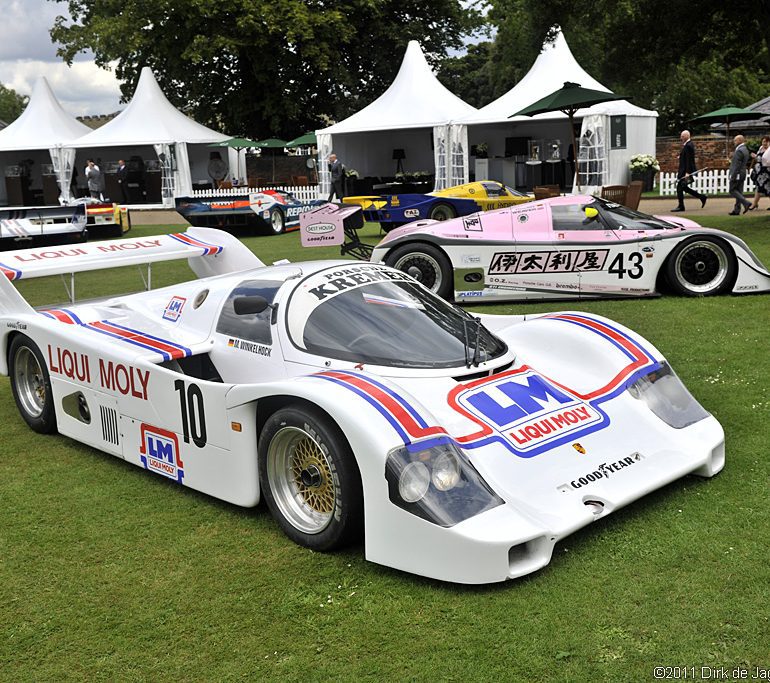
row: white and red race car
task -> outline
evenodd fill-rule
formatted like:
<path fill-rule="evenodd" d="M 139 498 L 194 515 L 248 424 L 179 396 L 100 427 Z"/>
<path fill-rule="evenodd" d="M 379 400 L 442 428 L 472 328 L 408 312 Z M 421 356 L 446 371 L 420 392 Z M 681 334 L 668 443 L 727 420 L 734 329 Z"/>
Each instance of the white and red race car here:
<path fill-rule="evenodd" d="M 186 233 L 88 244 L 57 250 L 24 250 L 2 254 L 0 285 L 0 372 L 10 375 L 13 394 L 22 417 L 34 431 L 65 435 L 186 486 L 241 506 L 255 506 L 263 496 L 278 523 L 292 540 L 315 550 L 332 549 L 363 535 L 368 560 L 447 582 L 486 583 L 522 576 L 548 564 L 557 541 L 687 473 L 711 478 L 725 465 L 722 426 L 688 392 L 658 350 L 640 336 L 605 318 L 573 312 L 520 316 L 470 314 L 446 302 L 402 272 L 381 264 L 330 261 L 265 266 L 236 238 L 216 230 L 192 227 Z M 12 284 L 16 279 L 186 258 L 198 279 L 157 290 L 34 310 Z"/>
<path fill-rule="evenodd" d="M 86 241 L 89 236 L 119 236 L 130 230 L 130 218 L 127 208 L 111 202 L 102 202 L 89 198 L 75 201 L 72 205 L 58 206 L 0 208 L 0 245 L 4 248 L 17 248 L 23 244 L 60 244 Z"/>

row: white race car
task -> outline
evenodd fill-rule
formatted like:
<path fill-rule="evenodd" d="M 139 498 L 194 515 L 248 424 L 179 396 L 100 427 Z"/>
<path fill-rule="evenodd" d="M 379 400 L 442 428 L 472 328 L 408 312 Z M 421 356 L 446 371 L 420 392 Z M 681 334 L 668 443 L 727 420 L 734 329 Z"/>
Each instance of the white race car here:
<path fill-rule="evenodd" d="M 265 266 L 235 238 L 214 229 L 192 228 L 182 234 L 87 244 L 44 256 L 35 249 L 3 254 L 0 306 L 3 351 L 0 370 L 9 375 L 18 410 L 32 429 L 45 433 L 59 432 L 189 487 L 241 506 L 255 506 L 262 496 L 287 536 L 306 547 L 327 551 L 364 535 L 368 560 L 447 582 L 486 583 L 522 576 L 549 564 L 555 543 L 576 530 L 684 475 L 714 476 L 724 465 L 723 428 L 688 392 L 658 351 L 647 341 L 610 320 L 575 312 L 522 316 L 470 315 L 438 297 L 402 272 L 380 264 L 333 261 Z M 186 257 L 199 279 L 154 291 L 34 310 L 17 291 L 11 280 Z"/>

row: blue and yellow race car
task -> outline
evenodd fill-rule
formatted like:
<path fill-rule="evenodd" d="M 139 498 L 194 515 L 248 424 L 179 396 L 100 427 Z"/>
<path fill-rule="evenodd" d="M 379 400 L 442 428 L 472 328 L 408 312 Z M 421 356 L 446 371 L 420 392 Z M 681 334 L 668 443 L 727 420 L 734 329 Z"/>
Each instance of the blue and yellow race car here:
<path fill-rule="evenodd" d="M 426 194 L 406 194 L 375 196 L 361 196 L 345 197 L 342 203 L 362 205 L 365 220 L 379 223 L 386 232 L 406 223 L 426 218 L 442 221 L 478 212 L 508 207 L 533 200 L 532 196 L 526 195 L 496 181 L 483 180 L 456 186 Z"/>

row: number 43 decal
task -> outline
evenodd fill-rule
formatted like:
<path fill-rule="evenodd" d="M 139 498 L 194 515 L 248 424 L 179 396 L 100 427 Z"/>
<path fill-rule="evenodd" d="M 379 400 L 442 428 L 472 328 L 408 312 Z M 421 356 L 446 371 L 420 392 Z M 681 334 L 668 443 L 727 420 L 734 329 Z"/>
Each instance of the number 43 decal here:
<path fill-rule="evenodd" d="M 608 272 L 617 275 L 621 280 L 627 275 L 630 279 L 639 279 L 643 274 L 643 255 L 639 252 L 631 252 L 626 256 L 623 252 L 619 252 L 615 257 L 609 267 Z"/>

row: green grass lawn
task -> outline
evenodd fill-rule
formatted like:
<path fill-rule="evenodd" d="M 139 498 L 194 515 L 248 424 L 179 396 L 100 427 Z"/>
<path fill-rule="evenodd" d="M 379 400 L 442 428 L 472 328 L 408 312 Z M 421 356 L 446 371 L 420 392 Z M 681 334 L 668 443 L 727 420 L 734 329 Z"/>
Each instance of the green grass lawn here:
<path fill-rule="evenodd" d="M 589 681 L 649 681 L 655 666 L 710 667 L 770 667 L 770 567 L 768 563 L 770 451 L 770 295 L 702 299 L 664 298 L 634 301 L 480 306 L 473 310 L 512 313 L 578 309 L 610 317 L 642 333 L 664 353 L 694 395 L 721 421 L 726 433 L 727 465 L 715 479 L 685 478 L 571 536 L 557 547 L 551 565 L 534 575 L 504 584 L 472 588 L 439 583 L 365 562 L 362 547 L 324 556 L 299 547 L 283 536 L 263 506 L 247 511 L 177 486 L 101 452 L 59 436 L 44 437 L 29 431 L 15 410 L 7 378 L 0 378 L 0 417 L 3 426 L 0 471 L 0 681 Z M 301 250 L 297 233 L 276 237 L 245 237 L 243 241 L 265 262 L 335 257 L 335 249 Z M 738 228 L 725 217 L 703 217 L 704 224 L 737 232 L 770 265 L 770 216 L 743 218 Z M 61 285 L 55 280 L 22 282 L 25 295 L 37 304 L 63 300 Z M 153 274 L 156 287 L 183 278 L 184 264 L 158 265 Z M 135 271 L 111 273 L 108 284 L 116 293 L 134 287 Z M 86 274 L 78 282 L 84 297 L 106 282 L 103 274 Z M 157 234 L 163 228 L 137 226 L 129 236 Z"/>

